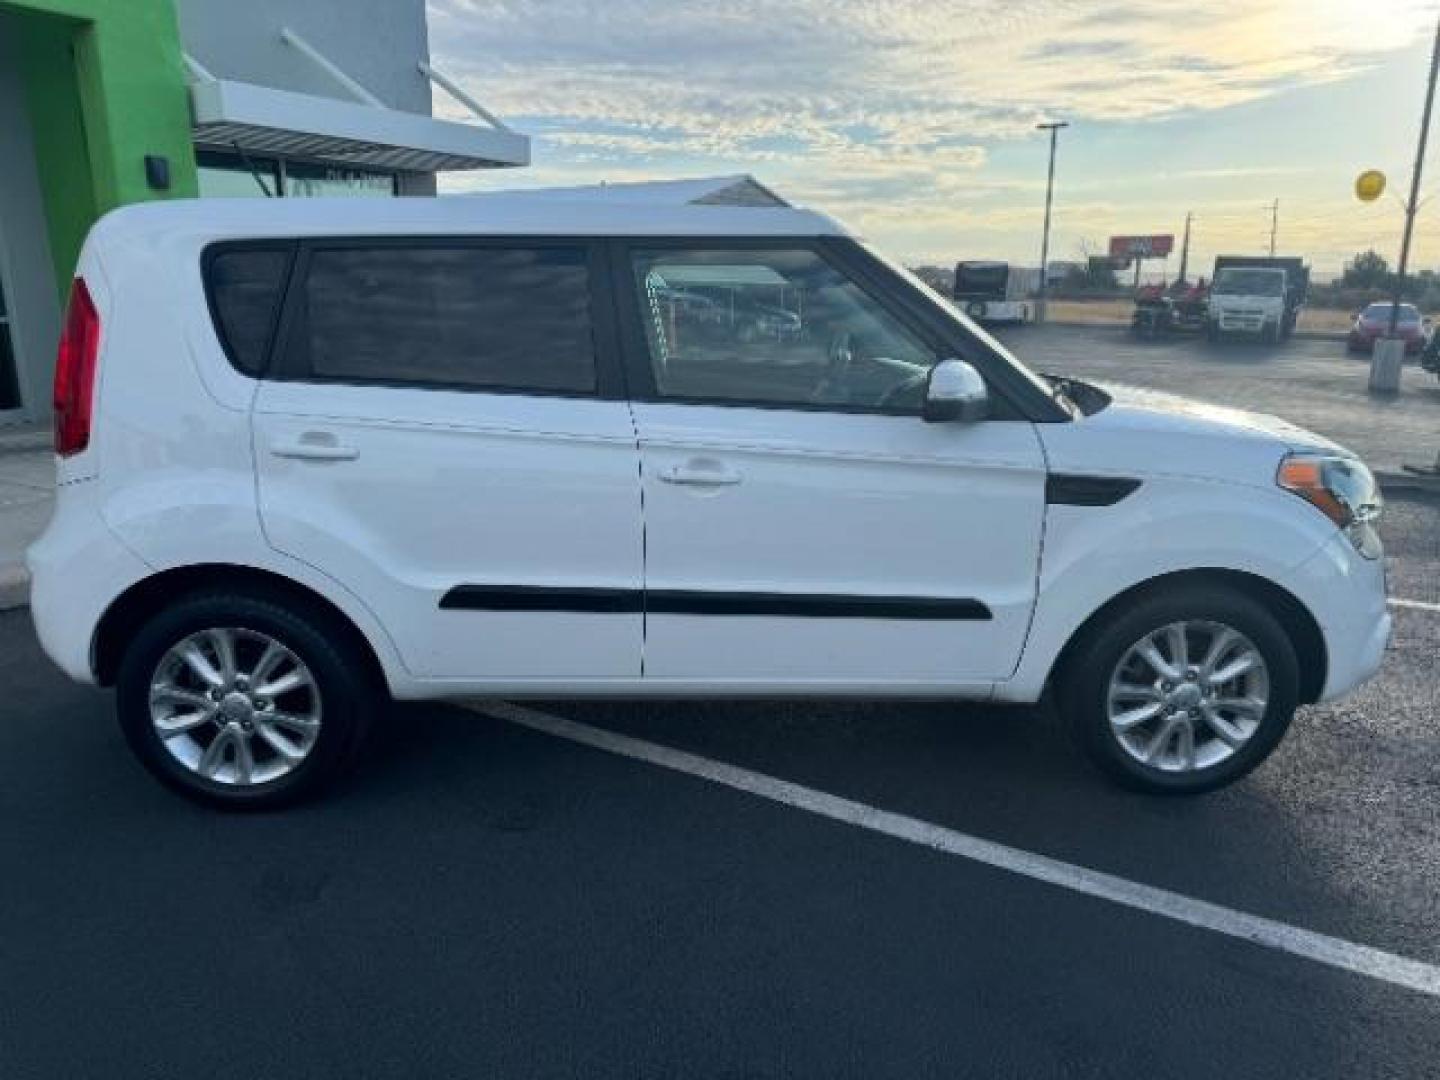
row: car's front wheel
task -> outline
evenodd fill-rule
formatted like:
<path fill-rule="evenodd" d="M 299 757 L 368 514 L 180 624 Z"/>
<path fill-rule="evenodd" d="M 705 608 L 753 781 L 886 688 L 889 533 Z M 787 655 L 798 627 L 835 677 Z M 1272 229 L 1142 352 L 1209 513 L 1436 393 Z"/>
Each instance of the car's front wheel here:
<path fill-rule="evenodd" d="M 162 782 L 192 799 L 221 807 L 256 809 L 284 806 L 319 792 L 354 759 L 382 696 L 377 676 L 344 627 L 317 608 L 291 603 L 286 598 L 216 592 L 187 595 L 153 617 L 136 633 L 122 661 L 117 680 L 117 708 L 122 730 L 141 762 Z"/>
<path fill-rule="evenodd" d="M 1298 664 L 1293 646 L 1283 626 L 1262 603 L 1230 587 L 1193 584 L 1143 594 L 1090 630 L 1068 659 L 1058 684 L 1060 702 L 1084 751 L 1106 774 L 1125 786 L 1157 793 L 1198 793 L 1230 783 L 1259 765 L 1278 744 L 1288 728 L 1298 701 Z"/>

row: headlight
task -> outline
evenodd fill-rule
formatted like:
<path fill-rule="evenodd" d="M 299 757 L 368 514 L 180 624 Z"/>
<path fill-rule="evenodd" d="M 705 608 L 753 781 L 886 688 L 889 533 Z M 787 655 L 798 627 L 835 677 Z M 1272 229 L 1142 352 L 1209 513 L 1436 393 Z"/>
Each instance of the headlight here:
<path fill-rule="evenodd" d="M 1277 473 L 1277 484 L 1304 499 L 1332 520 L 1347 536 L 1360 554 L 1369 559 L 1378 558 L 1383 551 L 1376 527 L 1383 511 L 1383 499 L 1371 471 L 1357 459 L 1339 455 L 1293 454 L 1283 459 Z"/>

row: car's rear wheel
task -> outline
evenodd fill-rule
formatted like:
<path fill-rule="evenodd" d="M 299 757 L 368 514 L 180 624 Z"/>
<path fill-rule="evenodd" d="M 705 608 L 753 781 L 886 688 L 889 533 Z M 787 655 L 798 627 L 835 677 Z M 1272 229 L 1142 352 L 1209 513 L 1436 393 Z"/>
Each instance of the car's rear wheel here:
<path fill-rule="evenodd" d="M 1128 787 L 1158 793 L 1198 793 L 1228 784 L 1254 769 L 1269 755 L 1287 731 L 1298 700 L 1298 666 L 1294 648 L 1282 625 L 1264 605 L 1232 588 L 1196 585 L 1144 594 L 1089 631 L 1067 661 L 1059 683 L 1060 701 L 1080 744 L 1092 761 L 1113 779 Z"/>
<path fill-rule="evenodd" d="M 384 695 L 377 677 L 349 634 L 321 611 L 276 598 L 219 592 L 188 595 L 155 615 L 138 631 L 122 660 L 117 680 L 117 709 L 126 740 L 148 770 L 168 786 L 195 800 L 227 808 L 263 809 L 287 805 L 318 793 L 353 761 Z"/>

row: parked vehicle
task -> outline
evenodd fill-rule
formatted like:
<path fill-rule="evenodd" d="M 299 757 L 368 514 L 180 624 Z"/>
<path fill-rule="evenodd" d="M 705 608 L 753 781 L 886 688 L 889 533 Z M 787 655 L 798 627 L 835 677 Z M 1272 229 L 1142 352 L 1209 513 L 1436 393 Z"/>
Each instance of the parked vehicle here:
<path fill-rule="evenodd" d="M 1423 370 L 1433 373 L 1440 377 L 1440 335 L 1432 332 L 1429 336 L 1420 358 L 1420 365 Z"/>
<path fill-rule="evenodd" d="M 1377 302 L 1370 304 L 1357 314 L 1348 336 L 1347 346 L 1350 351 L 1367 351 L 1372 349 L 1376 340 L 1388 336 L 1394 305 L 1390 302 Z M 1406 352 L 1414 354 L 1422 352 L 1427 341 L 1429 328 L 1416 306 L 1402 302 L 1396 324 L 1396 333 L 1405 343 Z"/>
<path fill-rule="evenodd" d="M 961 261 L 956 265 L 953 298 L 957 307 L 973 320 L 983 324 L 1023 323 L 1030 320 L 1031 312 L 1023 275 L 1004 261 Z"/>
<path fill-rule="evenodd" d="M 1216 259 L 1208 306 L 1207 338 L 1214 341 L 1227 334 L 1241 334 L 1274 343 L 1291 336 L 1308 292 L 1310 271 L 1300 258 L 1288 257 L 1220 256 Z"/>
<path fill-rule="evenodd" d="M 1191 285 L 1180 281 L 1168 286 L 1145 286 L 1137 290 L 1131 322 L 1131 332 L 1142 337 L 1160 337 L 1175 333 L 1199 332 L 1205 329 L 1208 307 L 1208 291 L 1202 282 Z"/>
<path fill-rule="evenodd" d="M 653 282 L 648 283 L 650 293 L 657 301 L 662 314 L 679 324 L 687 324 L 691 330 L 721 332 L 745 344 L 764 338 L 796 341 L 805 329 L 800 315 L 776 302 L 784 293 L 784 281 L 772 281 L 768 275 L 736 274 L 733 267 L 690 267 L 682 279 L 691 284 L 689 289 Z"/>
<path fill-rule="evenodd" d="M 734 306 L 733 327 L 737 341 L 749 344 L 765 339 L 790 340 L 798 339 L 803 330 L 803 323 L 799 314 L 774 304 L 768 304 L 748 297 L 740 299 Z"/>
<path fill-rule="evenodd" d="M 184 795 L 228 807 L 277 806 L 313 793 L 344 770 L 388 700 L 465 697 L 826 696 L 1036 702 L 1049 688 L 1092 759 L 1116 781 L 1153 792 L 1196 792 L 1236 780 L 1273 751 L 1298 704 L 1343 696 L 1378 669 L 1390 629 L 1377 524 L 1382 502 L 1367 467 L 1332 442 L 1271 417 L 1034 374 L 920 283 L 820 215 L 801 210 L 541 201 L 520 195 L 473 200 L 155 202 L 107 214 L 84 243 L 56 370 L 57 509 L 30 553 L 33 616 L 44 650 L 75 680 L 114 687 L 121 730 L 145 767 Z M 807 326 L 800 344 L 675 336 L 655 286 L 717 264 L 785 286 Z"/>

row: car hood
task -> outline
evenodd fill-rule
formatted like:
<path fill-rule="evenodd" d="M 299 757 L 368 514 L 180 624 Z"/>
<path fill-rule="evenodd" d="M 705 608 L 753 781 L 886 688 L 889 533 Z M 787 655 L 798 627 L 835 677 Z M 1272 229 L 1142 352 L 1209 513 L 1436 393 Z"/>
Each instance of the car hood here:
<path fill-rule="evenodd" d="M 1174 430 L 1229 434 L 1242 437 L 1269 439 L 1283 444 L 1291 450 L 1323 450 L 1329 452 L 1346 452 L 1343 447 L 1327 438 L 1284 419 L 1270 414 L 1209 404 L 1175 394 L 1121 384 L 1096 384 L 1111 397 L 1111 409 L 1117 411 L 1117 417 L 1130 423 L 1152 425 Z"/>
<path fill-rule="evenodd" d="M 1089 383 L 1108 398 L 1108 404 L 1071 424 L 1040 426 L 1053 469 L 1114 475 L 1186 476 L 1271 486 L 1280 459 L 1289 452 L 1317 452 L 1354 455 L 1329 439 L 1273 415 L 1207 404 L 1177 395 L 1120 384 Z"/>

